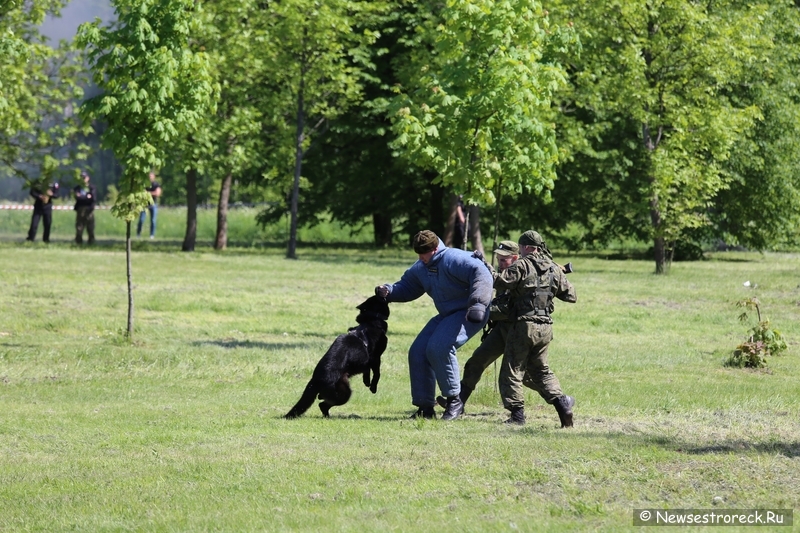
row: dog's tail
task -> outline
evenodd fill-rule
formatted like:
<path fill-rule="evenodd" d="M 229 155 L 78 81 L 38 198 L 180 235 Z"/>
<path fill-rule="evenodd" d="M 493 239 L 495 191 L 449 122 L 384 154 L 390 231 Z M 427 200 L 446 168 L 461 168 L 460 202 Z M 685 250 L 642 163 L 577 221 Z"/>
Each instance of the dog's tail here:
<path fill-rule="evenodd" d="M 313 404 L 318 394 L 316 388 L 313 384 L 313 382 L 309 382 L 304 391 L 300 399 L 296 404 L 283 418 L 290 419 L 299 417 L 305 413 Z"/>

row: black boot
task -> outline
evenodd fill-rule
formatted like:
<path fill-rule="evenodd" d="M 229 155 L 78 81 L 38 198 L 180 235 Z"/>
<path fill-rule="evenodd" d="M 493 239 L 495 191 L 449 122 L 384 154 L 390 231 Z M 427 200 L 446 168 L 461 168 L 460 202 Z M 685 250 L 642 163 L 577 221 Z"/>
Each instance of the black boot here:
<path fill-rule="evenodd" d="M 417 411 L 408 418 L 412 419 L 416 419 L 420 418 L 427 419 L 435 419 L 436 417 L 433 405 L 428 407 L 419 407 Z"/>
<path fill-rule="evenodd" d="M 466 403 L 472 393 L 474 389 L 466 387 L 462 383 L 460 392 L 459 397 L 464 404 Z M 436 401 L 439 406 L 443 408 L 447 408 L 447 399 L 443 396 L 437 396 Z"/>
<path fill-rule="evenodd" d="M 554 405 L 560 419 L 562 428 L 569 427 L 573 427 L 573 415 L 572 408 L 575 404 L 575 399 L 572 397 L 567 395 L 563 395 L 555 400 Z"/>
<path fill-rule="evenodd" d="M 526 420 L 524 412 L 524 407 L 516 407 L 511 409 L 511 414 L 510 418 L 505 421 L 506 424 L 523 425 L 525 424 Z"/>
<path fill-rule="evenodd" d="M 464 405 L 460 397 L 456 395 L 447 398 L 446 408 L 445 412 L 442 416 L 442 420 L 448 421 L 457 419 L 463 414 L 464 410 Z"/>

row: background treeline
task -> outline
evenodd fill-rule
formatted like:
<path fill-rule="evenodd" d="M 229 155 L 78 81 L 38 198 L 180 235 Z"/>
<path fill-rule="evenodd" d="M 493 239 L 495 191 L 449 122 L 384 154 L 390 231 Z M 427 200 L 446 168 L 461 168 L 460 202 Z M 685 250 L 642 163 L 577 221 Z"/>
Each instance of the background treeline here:
<path fill-rule="evenodd" d="M 217 246 L 224 249 L 226 206 L 234 201 L 262 205 L 257 218 L 264 224 L 290 215 L 293 227 L 331 219 L 360 229 L 371 224 L 376 246 L 404 242 L 419 228 L 430 227 L 450 239 L 458 194 L 467 202 L 472 247 L 482 248 L 482 240 L 533 226 L 570 249 L 602 247 L 622 238 L 652 243 L 656 271 L 662 272 L 677 253 L 691 256 L 710 245 L 739 245 L 759 250 L 797 246 L 800 217 L 800 89 L 797 78 L 800 49 L 800 7 L 793 1 L 569 0 L 503 2 L 486 0 L 410 1 L 217 0 L 213 2 L 166 0 L 116 0 L 117 30 L 137 10 L 159 36 L 159 22 L 147 14 L 191 10 L 191 30 L 182 47 L 206 59 L 215 89 L 209 110 L 196 125 L 170 138 L 159 171 L 164 204 L 218 204 Z M 26 188 L 40 181 L 73 179 L 78 168 L 89 167 L 104 197 L 124 170 L 119 158 L 102 145 L 110 126 L 100 115 L 78 112 L 87 97 L 109 95 L 88 82 L 101 66 L 85 58 L 92 28 L 82 27 L 83 39 L 53 48 L 42 43 L 38 28 L 46 14 L 58 14 L 65 0 L 0 0 L 0 175 L 22 177 Z M 133 89 L 125 97 L 134 107 L 139 96 Z"/>

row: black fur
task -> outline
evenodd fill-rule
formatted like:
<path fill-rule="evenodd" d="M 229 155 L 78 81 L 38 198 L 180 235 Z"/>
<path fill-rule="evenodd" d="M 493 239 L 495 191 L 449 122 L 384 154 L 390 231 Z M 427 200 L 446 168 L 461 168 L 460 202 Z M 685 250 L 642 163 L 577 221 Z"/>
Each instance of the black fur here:
<path fill-rule="evenodd" d="M 360 312 L 356 319 L 358 326 L 349 329 L 347 334 L 339 335 L 314 369 L 312 376 L 297 404 L 284 417 L 288 419 L 296 418 L 304 414 L 317 398 L 323 401 L 318 405 L 324 417 L 328 417 L 331 407 L 345 404 L 350 398 L 352 392 L 349 381 L 350 376 L 363 373 L 363 382 L 373 394 L 377 392 L 377 387 L 380 376 L 380 367 L 381 357 L 387 346 L 387 320 L 390 314 L 388 305 L 384 298 L 373 296 L 356 307 Z M 370 382 L 370 370 L 373 376 Z"/>

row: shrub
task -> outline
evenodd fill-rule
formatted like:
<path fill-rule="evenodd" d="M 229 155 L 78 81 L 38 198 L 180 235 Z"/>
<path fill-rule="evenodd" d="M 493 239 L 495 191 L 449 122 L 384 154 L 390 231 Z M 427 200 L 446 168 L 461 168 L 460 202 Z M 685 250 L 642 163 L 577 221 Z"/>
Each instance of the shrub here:
<path fill-rule="evenodd" d="M 778 355 L 787 349 L 787 345 L 779 330 L 771 328 L 769 320 L 761 317 L 760 308 L 760 302 L 755 296 L 740 301 L 735 305 L 745 309 L 738 318 L 742 322 L 749 320 L 748 310 L 756 309 L 758 322 L 749 331 L 748 339 L 737 346 L 726 362 L 726 366 L 754 368 L 760 368 L 767 365 L 767 356 Z"/>

